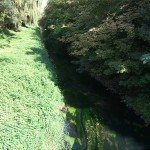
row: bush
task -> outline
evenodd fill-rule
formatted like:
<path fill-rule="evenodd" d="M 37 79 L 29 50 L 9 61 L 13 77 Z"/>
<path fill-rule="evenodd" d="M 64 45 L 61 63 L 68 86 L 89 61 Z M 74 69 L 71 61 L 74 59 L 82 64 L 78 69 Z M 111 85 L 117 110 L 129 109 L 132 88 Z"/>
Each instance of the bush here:
<path fill-rule="evenodd" d="M 149 89 L 150 85 L 150 75 L 149 71 L 150 61 L 149 57 L 150 53 L 149 47 L 150 45 L 150 32 L 149 28 L 150 24 L 150 5 L 149 0 L 136 0 L 108 1 L 109 0 L 97 1 L 80 0 L 78 1 L 59 1 L 60 3 L 50 1 L 41 22 L 45 30 L 50 33 L 49 36 L 52 36 L 65 43 L 68 44 L 68 54 L 75 56 L 80 64 L 79 71 L 87 71 L 94 76 L 99 79 L 103 78 L 107 84 L 108 88 L 112 89 L 121 95 L 130 106 L 134 108 L 137 113 L 141 114 L 146 121 L 150 123 L 150 110 L 147 103 L 150 98 L 150 93 Z M 69 8 L 73 6 L 73 12 Z M 142 98 L 138 95 L 142 95 Z"/>
<path fill-rule="evenodd" d="M 23 21 L 24 24 L 28 23 L 32 23 L 36 24 L 36 23 L 38 19 L 39 14 L 39 10 L 37 9 L 36 2 L 33 2 L 21 0 L 5 0 L 0 2 L 0 27 L 16 30 Z"/>

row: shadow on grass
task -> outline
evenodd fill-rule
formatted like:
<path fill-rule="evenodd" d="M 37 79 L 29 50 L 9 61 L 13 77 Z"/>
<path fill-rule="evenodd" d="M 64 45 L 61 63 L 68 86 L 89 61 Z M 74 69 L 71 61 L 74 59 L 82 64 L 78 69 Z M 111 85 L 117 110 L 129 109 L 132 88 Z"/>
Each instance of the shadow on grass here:
<path fill-rule="evenodd" d="M 32 35 L 32 39 L 38 40 L 40 43 L 42 39 L 41 34 L 41 32 L 39 27 L 35 27 L 37 28 L 31 28 L 35 31 Z"/>
<path fill-rule="evenodd" d="M 50 80 L 54 81 L 55 84 L 57 84 L 57 82 L 55 78 L 54 68 L 48 57 L 48 55 L 46 51 L 41 48 L 38 48 L 34 47 L 29 49 L 32 50 L 25 53 L 28 55 L 35 55 L 35 53 L 37 57 L 33 60 L 36 62 L 39 62 L 45 65 L 46 69 L 51 73 L 49 74 Z"/>
<path fill-rule="evenodd" d="M 3 62 L 11 63 L 10 62 L 12 61 L 10 59 L 6 58 L 0 58 L 0 63 Z"/>
<path fill-rule="evenodd" d="M 10 32 L 12 31 L 5 28 L 1 28 L 0 31 L 0 39 L 1 39 L 4 41 L 0 41 L 0 48 L 9 47 L 10 47 L 10 43 L 12 38 L 16 38 L 14 33 L 12 32 Z"/>
<path fill-rule="evenodd" d="M 2 29 L 0 29 L 0 34 L 5 35 L 10 37 L 11 36 L 16 35 L 8 30 L 9 29 L 4 28 Z"/>

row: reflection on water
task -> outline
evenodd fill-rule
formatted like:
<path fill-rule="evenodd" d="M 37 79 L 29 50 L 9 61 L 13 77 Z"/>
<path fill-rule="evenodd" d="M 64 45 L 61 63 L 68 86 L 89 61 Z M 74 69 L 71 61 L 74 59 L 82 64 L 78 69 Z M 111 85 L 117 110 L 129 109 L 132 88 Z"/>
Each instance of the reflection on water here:
<path fill-rule="evenodd" d="M 68 126 L 67 130 L 69 131 L 71 137 L 66 137 L 66 141 L 71 145 L 73 150 L 87 149 L 88 150 L 102 150 L 100 149 L 109 150 L 146 150 L 150 149 L 149 140 L 150 131 L 150 127 L 145 127 L 143 121 L 133 113 L 133 111 L 127 108 L 125 104 L 121 103 L 119 98 L 115 95 L 111 94 L 112 93 L 105 88 L 96 81 L 87 76 L 76 72 L 76 66 L 72 65 L 69 59 L 64 55 L 49 52 L 50 58 L 53 62 L 57 74 L 58 82 L 60 88 L 66 100 L 66 103 L 68 107 L 68 110 L 66 123 Z"/>

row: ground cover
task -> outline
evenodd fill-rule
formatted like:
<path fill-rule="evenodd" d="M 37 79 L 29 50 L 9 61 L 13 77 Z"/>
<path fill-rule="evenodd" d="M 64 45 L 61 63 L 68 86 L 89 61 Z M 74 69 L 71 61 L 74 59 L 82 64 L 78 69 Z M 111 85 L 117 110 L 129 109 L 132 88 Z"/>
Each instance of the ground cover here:
<path fill-rule="evenodd" d="M 8 36 L 1 35 L 0 40 L 0 149 L 5 150 L 49 150 L 47 149 L 56 150 L 63 149 L 64 145 L 64 117 L 63 119 L 64 114 L 60 111 L 63 106 L 64 108 L 64 98 L 61 93 L 58 87 L 55 73 L 53 67 L 43 46 L 40 38 L 38 29 L 32 28 L 21 28 L 21 32 L 13 32 Z"/>

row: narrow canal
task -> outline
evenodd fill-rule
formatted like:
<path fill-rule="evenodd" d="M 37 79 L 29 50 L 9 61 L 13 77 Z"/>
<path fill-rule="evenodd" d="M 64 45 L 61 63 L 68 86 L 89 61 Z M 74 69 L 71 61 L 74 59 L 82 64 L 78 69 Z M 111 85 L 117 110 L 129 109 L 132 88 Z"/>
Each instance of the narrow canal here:
<path fill-rule="evenodd" d="M 66 124 L 66 131 L 69 132 L 69 136 L 66 136 L 66 146 L 68 143 L 72 150 L 146 150 L 150 149 L 150 142 L 149 138 L 150 132 L 150 126 L 144 126 L 144 121 L 138 116 L 130 109 L 121 101 L 117 95 L 113 94 L 104 87 L 99 83 L 85 74 L 81 74 L 76 71 L 77 67 L 71 63 L 70 58 L 62 51 L 63 47 L 61 49 L 55 42 L 51 42 L 45 46 L 48 50 L 50 58 L 54 64 L 57 75 L 58 80 L 58 84 L 65 98 L 66 102 L 67 109 Z"/>

